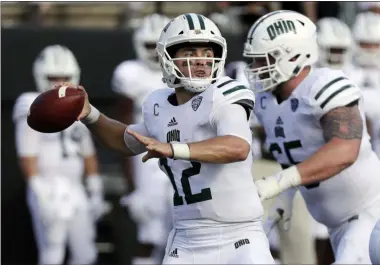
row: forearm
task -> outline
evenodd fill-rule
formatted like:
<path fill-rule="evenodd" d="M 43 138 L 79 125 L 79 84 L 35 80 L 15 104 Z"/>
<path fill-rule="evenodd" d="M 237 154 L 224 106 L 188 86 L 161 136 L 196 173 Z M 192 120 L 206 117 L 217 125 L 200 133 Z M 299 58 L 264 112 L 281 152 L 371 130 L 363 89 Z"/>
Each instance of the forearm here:
<path fill-rule="evenodd" d="M 344 143 L 340 143 L 341 139 L 335 138 L 323 146 L 315 153 L 311 157 L 297 165 L 298 170 L 301 176 L 301 185 L 307 185 L 325 180 L 334 176 L 338 174 L 345 169 L 354 163 L 358 151 L 355 145 L 349 145 Z M 361 141 L 359 140 L 349 140 L 352 141 Z M 351 155 L 354 153 L 355 155 Z"/>
<path fill-rule="evenodd" d="M 249 143 L 242 139 L 235 136 L 227 135 L 225 136 L 218 136 L 214 138 L 203 141 L 191 143 L 189 144 L 190 152 L 190 160 L 193 160 L 202 162 L 219 164 L 230 163 L 236 162 L 243 161 L 247 158 L 250 148 Z"/>
<path fill-rule="evenodd" d="M 121 123 L 115 120 L 111 119 L 107 117 L 103 114 L 101 114 L 98 120 L 94 123 L 86 125 L 98 141 L 106 147 L 113 150 L 121 153 L 127 156 L 135 155 L 129 150 L 126 146 L 124 140 L 124 135 L 127 125 Z"/>

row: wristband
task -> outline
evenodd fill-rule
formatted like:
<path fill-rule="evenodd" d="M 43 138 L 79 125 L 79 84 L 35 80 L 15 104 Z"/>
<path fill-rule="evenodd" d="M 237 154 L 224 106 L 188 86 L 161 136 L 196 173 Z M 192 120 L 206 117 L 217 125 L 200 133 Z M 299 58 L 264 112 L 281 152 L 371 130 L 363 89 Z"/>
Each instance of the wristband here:
<path fill-rule="evenodd" d="M 92 124 L 96 122 L 99 118 L 100 116 L 100 112 L 94 106 L 90 105 L 90 112 L 87 116 L 82 119 L 81 118 L 81 122 L 87 125 L 88 124 Z"/>
<path fill-rule="evenodd" d="M 291 187 L 296 187 L 300 185 L 301 183 L 301 176 L 296 166 L 292 166 L 282 171 L 277 175 L 281 178 L 278 181 L 281 188 L 283 188 L 283 190 L 287 189 Z"/>
<path fill-rule="evenodd" d="M 174 143 L 172 143 L 170 144 L 173 152 L 173 157 L 174 159 L 189 160 L 190 158 L 190 149 L 188 145 L 189 144 Z"/>

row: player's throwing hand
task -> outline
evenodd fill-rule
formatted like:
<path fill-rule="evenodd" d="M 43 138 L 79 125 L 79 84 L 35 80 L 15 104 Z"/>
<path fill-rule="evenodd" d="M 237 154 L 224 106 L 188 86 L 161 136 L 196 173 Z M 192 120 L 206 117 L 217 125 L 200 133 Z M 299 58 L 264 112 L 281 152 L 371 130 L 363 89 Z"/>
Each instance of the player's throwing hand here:
<path fill-rule="evenodd" d="M 173 153 L 171 145 L 167 143 L 160 142 L 154 139 L 149 137 L 143 136 L 127 128 L 127 132 L 135 138 L 141 143 L 144 144 L 148 152 L 143 156 L 142 160 L 144 163 L 150 159 L 153 158 L 159 158 L 166 157 L 170 158 L 173 157 Z"/>

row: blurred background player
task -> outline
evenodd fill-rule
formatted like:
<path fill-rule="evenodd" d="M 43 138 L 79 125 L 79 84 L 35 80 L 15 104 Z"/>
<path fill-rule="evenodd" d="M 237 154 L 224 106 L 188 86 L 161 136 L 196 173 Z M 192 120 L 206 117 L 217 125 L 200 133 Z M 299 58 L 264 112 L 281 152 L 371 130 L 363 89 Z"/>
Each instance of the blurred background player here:
<path fill-rule="evenodd" d="M 98 173 L 98 164 L 95 151 L 90 133 L 84 125 L 77 122 L 65 130 L 59 133 L 40 133 L 30 128 L 27 123 L 27 117 L 30 105 L 39 94 L 52 88 L 55 82 L 68 81 L 78 85 L 80 76 L 80 68 L 73 54 L 68 48 L 58 45 L 53 45 L 44 48 L 35 61 L 33 67 L 33 72 L 38 92 L 26 92 L 19 96 L 14 107 L 13 118 L 16 128 L 16 147 L 20 166 L 28 185 L 27 194 L 27 203 L 31 213 L 35 237 L 39 253 L 39 264 L 62 264 L 65 257 L 66 244 L 68 244 L 72 264 L 93 264 L 97 258 L 95 222 L 104 213 L 103 188 L 102 180 Z M 89 197 L 82 183 L 85 174 Z"/>
<path fill-rule="evenodd" d="M 317 67 L 327 67 L 335 69 L 340 69 L 344 70 L 345 68 L 350 66 L 351 62 L 352 54 L 353 42 L 350 28 L 342 21 L 336 18 L 332 17 L 321 18 L 316 24 L 317 26 L 317 36 L 319 51 L 319 56 L 318 60 L 316 64 Z"/>
<path fill-rule="evenodd" d="M 127 207 L 130 215 L 138 227 L 137 231 L 138 243 L 132 263 L 137 264 L 159 264 L 162 260 L 162 255 L 165 247 L 167 236 L 171 229 L 172 188 L 169 179 L 157 166 L 158 160 L 152 159 L 145 163 L 141 161 L 143 154 L 130 158 L 129 168 L 126 169 L 125 175 L 130 193 L 121 199 L 121 204 Z M 114 72 L 112 82 L 112 90 L 121 96 L 119 112 L 120 121 L 126 124 L 138 123 L 142 122 L 141 106 L 143 101 L 148 94 L 154 90 L 165 86 L 162 80 L 162 74 L 155 47 L 163 28 L 169 23 L 170 19 L 158 14 L 152 14 L 144 18 L 140 27 L 135 31 L 133 36 L 134 46 L 138 59 L 125 61 L 118 65 Z"/>
<path fill-rule="evenodd" d="M 353 36 L 355 43 L 353 62 L 354 66 L 347 74 L 362 90 L 365 104 L 364 106 L 367 122 L 368 131 L 371 137 L 372 147 L 380 159 L 380 106 L 378 101 L 380 97 L 380 14 L 372 12 L 364 12 L 357 15 L 353 28 Z"/>

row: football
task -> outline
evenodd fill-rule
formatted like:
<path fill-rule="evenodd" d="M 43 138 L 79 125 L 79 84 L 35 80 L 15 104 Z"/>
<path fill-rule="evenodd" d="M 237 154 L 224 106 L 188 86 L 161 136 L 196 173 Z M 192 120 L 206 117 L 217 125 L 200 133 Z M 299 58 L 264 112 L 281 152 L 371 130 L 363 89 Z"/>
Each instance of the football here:
<path fill-rule="evenodd" d="M 77 119 L 83 108 L 85 100 L 85 93 L 83 90 L 66 86 L 62 86 L 44 92 L 37 97 L 32 104 L 29 110 L 27 121 L 28 125 L 35 130 L 44 133 L 53 133 L 61 131 L 72 125 Z"/>

